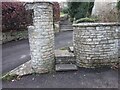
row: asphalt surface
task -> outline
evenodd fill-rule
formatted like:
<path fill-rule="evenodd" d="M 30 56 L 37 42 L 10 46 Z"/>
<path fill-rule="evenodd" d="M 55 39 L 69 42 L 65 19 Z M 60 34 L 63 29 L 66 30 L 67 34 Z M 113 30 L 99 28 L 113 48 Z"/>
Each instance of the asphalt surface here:
<path fill-rule="evenodd" d="M 2 82 L 3 88 L 118 88 L 118 71 L 105 67 L 106 68 L 91 69 L 79 68 L 79 70 L 77 71 L 61 72 L 57 72 L 50 74 L 44 74 L 30 75 L 22 77 L 20 80 L 8 81 L 4 81 Z M 25 62 L 31 59 L 30 58 L 29 52 L 30 54 L 29 44 L 28 40 L 23 40 L 15 42 L 15 41 L 4 44 L 3 43 L 2 50 L 2 61 L 3 73 L 5 73 L 11 70 Z M 55 35 L 55 49 L 63 47 L 71 46 L 72 44 L 72 31 L 68 31 L 70 32 L 62 32 Z"/>
<path fill-rule="evenodd" d="M 2 48 L 0 48 L 1 49 L 0 51 L 2 51 L 2 73 L 4 74 L 13 69 L 29 60 L 30 60 L 30 52 L 29 41 L 27 40 L 23 40 L 19 41 L 15 41 L 9 42 L 5 44 L 2 45 Z M 71 46 L 72 44 L 72 31 L 67 31 L 69 32 L 61 32 L 55 35 L 55 49 L 57 49 L 63 47 Z"/>
<path fill-rule="evenodd" d="M 118 88 L 118 72 L 114 70 L 107 68 L 91 69 L 80 68 L 78 71 L 61 72 L 57 72 L 52 74 L 43 74 L 31 75 L 22 77 L 19 81 L 15 80 L 16 81 L 3 81 L 3 88 Z"/>

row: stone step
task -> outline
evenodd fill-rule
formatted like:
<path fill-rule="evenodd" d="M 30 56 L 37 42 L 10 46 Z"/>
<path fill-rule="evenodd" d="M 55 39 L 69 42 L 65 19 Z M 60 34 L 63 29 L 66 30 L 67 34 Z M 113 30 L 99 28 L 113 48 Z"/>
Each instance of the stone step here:
<path fill-rule="evenodd" d="M 73 71 L 78 70 L 77 66 L 74 64 L 56 64 L 55 68 L 57 72 L 58 71 Z"/>
<path fill-rule="evenodd" d="M 71 24 L 73 23 L 68 20 L 62 20 L 61 19 L 60 24 Z"/>
<path fill-rule="evenodd" d="M 69 24 L 65 23 L 67 24 L 61 23 L 60 26 L 62 26 L 71 27 L 72 25 L 73 24 Z"/>
<path fill-rule="evenodd" d="M 73 31 L 73 29 L 62 29 L 59 31 Z"/>
<path fill-rule="evenodd" d="M 76 61 L 75 62 L 75 57 L 73 53 L 72 53 L 67 50 L 55 50 L 55 54 L 56 64 L 72 64 L 70 63 L 74 64 Z"/>
<path fill-rule="evenodd" d="M 61 28 L 60 29 L 60 30 L 64 30 L 68 29 L 69 30 L 73 30 L 73 28 L 71 27 L 63 27 Z"/>
<path fill-rule="evenodd" d="M 74 57 L 57 57 L 56 60 L 56 64 L 75 64 L 76 63 L 75 58 L 76 57 L 72 58 Z"/>
<path fill-rule="evenodd" d="M 68 20 L 60 20 L 60 25 L 62 23 L 71 24 L 73 23 Z"/>
<path fill-rule="evenodd" d="M 60 25 L 60 28 L 73 28 L 73 26 L 71 25 Z"/>

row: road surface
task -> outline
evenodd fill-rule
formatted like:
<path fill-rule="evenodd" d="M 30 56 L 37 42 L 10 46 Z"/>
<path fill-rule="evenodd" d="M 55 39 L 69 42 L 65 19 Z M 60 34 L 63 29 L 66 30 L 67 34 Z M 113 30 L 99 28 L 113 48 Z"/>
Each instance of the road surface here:
<path fill-rule="evenodd" d="M 31 75 L 25 76 L 21 78 L 21 80 L 16 81 L 12 82 L 6 81 L 3 82 L 3 88 L 114 88 L 118 88 L 118 72 L 114 70 L 107 68 L 91 69 L 80 68 L 78 71 L 61 72 L 58 72 L 50 74 Z M 107 89 L 110 90 L 118 90 L 116 89 Z M 75 89 L 71 89 L 73 90 Z"/>
<path fill-rule="evenodd" d="M 30 52 L 29 41 L 27 40 L 22 40 L 20 41 L 13 41 L 2 45 L 2 70 L 3 74 L 13 69 L 29 60 L 30 60 Z M 62 47 L 71 46 L 72 44 L 72 36 L 73 38 L 72 33 L 74 32 L 70 31 L 65 31 L 67 32 L 61 32 L 55 35 L 55 49 L 61 48 Z"/>

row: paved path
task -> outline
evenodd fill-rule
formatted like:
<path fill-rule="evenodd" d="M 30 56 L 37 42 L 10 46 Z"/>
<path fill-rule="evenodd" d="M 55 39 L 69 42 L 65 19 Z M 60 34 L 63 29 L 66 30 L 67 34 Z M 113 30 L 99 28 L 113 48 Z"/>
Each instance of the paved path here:
<path fill-rule="evenodd" d="M 65 72 L 59 72 L 52 74 L 33 75 L 25 76 L 18 81 L 11 82 L 5 81 L 3 81 L 3 88 L 118 88 L 118 72 L 107 68 L 101 69 L 87 69 L 81 68 L 77 71 Z"/>
<path fill-rule="evenodd" d="M 19 41 L 15 42 L 15 41 L 7 43 L 2 46 L 2 67 L 3 73 L 5 73 L 24 63 L 29 60 L 30 60 L 30 53 L 29 44 L 28 40 L 23 40 Z M 72 45 L 72 31 L 67 31 L 69 32 L 61 32 L 55 35 L 55 49 L 68 46 Z"/>

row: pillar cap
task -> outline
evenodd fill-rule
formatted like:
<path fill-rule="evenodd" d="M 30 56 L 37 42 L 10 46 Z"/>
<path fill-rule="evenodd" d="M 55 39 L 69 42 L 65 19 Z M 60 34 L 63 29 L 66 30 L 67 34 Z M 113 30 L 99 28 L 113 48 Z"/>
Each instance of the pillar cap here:
<path fill-rule="evenodd" d="M 48 2 L 42 1 L 44 2 L 39 2 L 35 1 L 37 2 L 26 2 L 25 5 L 26 10 L 33 9 L 34 9 L 33 5 L 39 3 L 48 3 L 52 5 L 54 4 L 52 2 Z M 30 5 L 30 6 L 29 7 L 29 5 Z"/>

